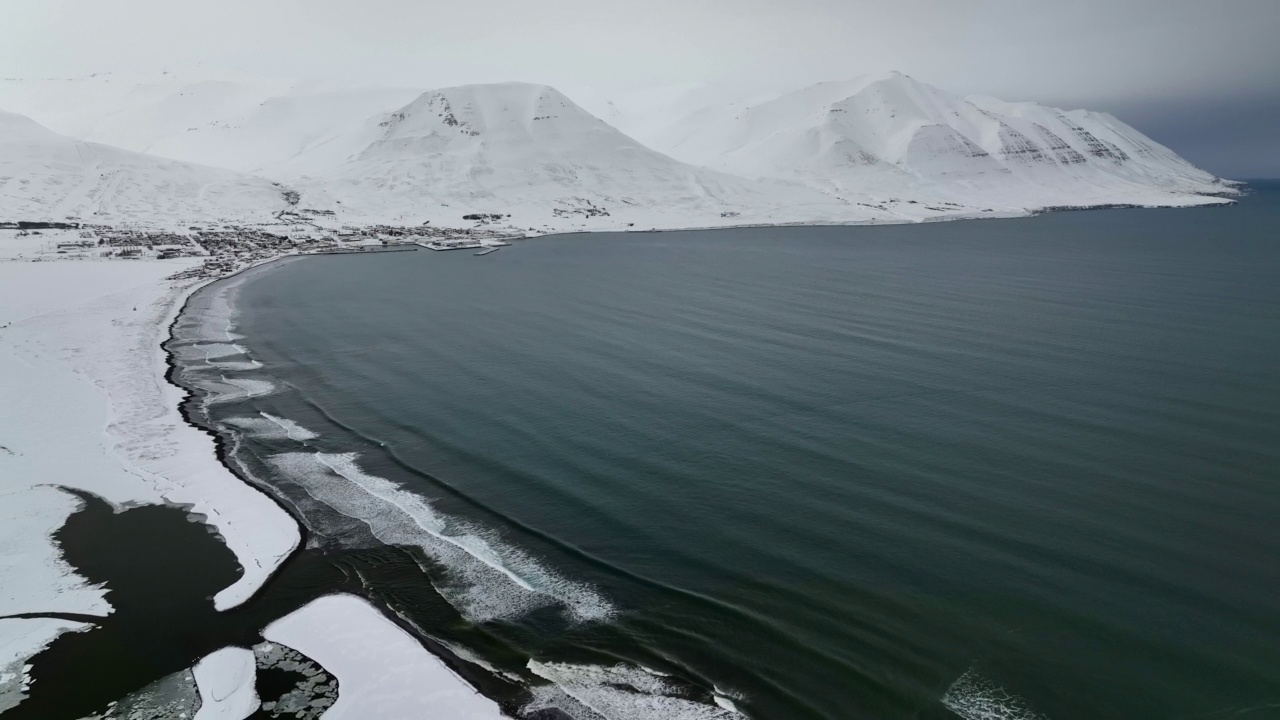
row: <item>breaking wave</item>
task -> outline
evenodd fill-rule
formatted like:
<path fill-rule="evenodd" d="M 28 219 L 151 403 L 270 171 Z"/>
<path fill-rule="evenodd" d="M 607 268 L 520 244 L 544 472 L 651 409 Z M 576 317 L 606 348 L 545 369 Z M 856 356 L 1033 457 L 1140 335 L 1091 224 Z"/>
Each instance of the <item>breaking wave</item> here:
<path fill-rule="evenodd" d="M 205 358 L 209 360 L 216 360 L 228 357 L 247 355 L 247 349 L 240 345 L 235 343 L 215 342 L 202 342 L 191 346 L 202 352 Z"/>
<path fill-rule="evenodd" d="M 262 363 L 248 358 L 248 351 L 242 346 L 232 343 L 210 342 L 212 343 L 199 343 L 192 346 L 190 353 L 199 355 L 207 365 L 223 370 L 242 371 L 250 371 L 259 369 L 263 367 Z"/>
<path fill-rule="evenodd" d="M 286 439 L 301 442 L 316 439 L 318 435 L 292 420 L 275 416 L 264 412 L 260 412 L 260 417 L 232 417 L 222 421 L 256 438 L 269 439 Z"/>
<path fill-rule="evenodd" d="M 528 664 L 529 671 L 555 684 L 533 688 L 534 700 L 521 709 L 524 714 L 555 707 L 577 720 L 733 720 L 745 718 L 726 697 L 723 704 L 718 693 L 714 705 L 684 697 L 685 688 L 657 674 L 638 667 L 621 664 L 611 666 L 540 662 L 531 659 Z"/>
<path fill-rule="evenodd" d="M 249 361 L 210 361 L 210 365 L 222 370 L 237 371 L 250 371 L 259 369 L 263 366 L 257 361 L 247 360 Z"/>
<path fill-rule="evenodd" d="M 970 668 L 949 687 L 941 701 L 944 706 L 965 720 L 1049 720 L 1046 716 L 1032 710 L 1023 699 Z"/>
<path fill-rule="evenodd" d="M 503 542 L 496 533 L 438 512 L 427 500 L 386 479 L 367 474 L 357 465 L 357 453 L 319 453 L 297 452 L 276 455 L 269 459 L 274 468 L 306 491 L 312 497 L 341 514 L 364 522 L 379 541 L 391 545 L 416 546 L 447 569 L 450 580 L 438 589 L 460 611 L 477 622 L 517 617 L 537 609 L 557 604 L 574 621 L 603 621 L 613 616 L 616 608 L 592 586 L 566 579 L 520 549 Z"/>
<path fill-rule="evenodd" d="M 271 381 L 252 379 L 223 377 L 222 382 L 227 386 L 226 390 L 212 395 L 205 401 L 212 404 L 238 401 L 267 395 L 272 393 L 277 389 Z"/>

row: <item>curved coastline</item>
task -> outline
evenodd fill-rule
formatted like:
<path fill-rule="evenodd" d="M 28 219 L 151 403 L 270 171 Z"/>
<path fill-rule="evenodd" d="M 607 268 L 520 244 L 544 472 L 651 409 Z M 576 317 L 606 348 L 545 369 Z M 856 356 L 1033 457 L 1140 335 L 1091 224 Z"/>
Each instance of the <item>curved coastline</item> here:
<path fill-rule="evenodd" d="M 164 380 L 184 393 L 178 402 L 178 413 L 186 424 L 213 439 L 215 459 L 242 482 L 273 502 L 292 519 L 300 540 L 278 564 L 282 565 L 307 544 L 307 528 L 293 515 L 293 511 L 276 497 L 238 473 L 230 457 L 227 439 L 202 420 L 196 409 L 206 394 L 201 388 L 188 386 L 179 381 L 180 368 L 172 347 L 175 340 L 174 332 L 184 315 L 188 315 L 193 297 L 221 283 L 235 279 L 242 282 L 248 273 L 290 260 L 302 259 L 300 255 L 283 255 L 218 278 L 211 278 L 206 282 L 193 283 L 180 298 L 177 307 L 164 330 L 164 341 L 160 343 L 160 350 L 164 352 L 165 362 Z M 270 574 L 268 579 L 243 600 L 246 602 L 257 596 L 271 579 Z M 226 542 L 224 537 L 219 536 L 220 541 Z"/>
<path fill-rule="evenodd" d="M 594 717 L 591 703 L 578 696 L 578 685 L 600 683 L 611 673 L 632 673 L 636 678 L 669 677 L 673 670 L 676 674 L 671 681 L 641 683 L 656 689 L 642 691 L 641 696 L 685 708 L 675 717 L 704 718 L 743 718 L 730 700 L 696 670 L 675 664 L 668 668 L 658 656 L 647 661 L 604 654 L 588 648 L 564 654 L 568 648 L 526 647 L 484 627 L 485 623 L 457 605 L 456 591 L 435 586 L 440 578 L 455 572 L 451 561 L 441 565 L 444 576 L 427 568 L 443 560 L 410 538 L 397 541 L 377 539 L 383 543 L 380 550 L 360 550 L 359 542 L 349 549 L 324 526 L 308 529 L 307 524 L 316 522 L 310 500 L 326 501 L 325 496 L 313 496 L 296 507 L 292 504 L 297 495 L 296 480 L 279 468 L 263 464 L 260 446 L 246 451 L 238 458 L 237 438 L 258 438 L 251 432 L 242 436 L 240 426 L 226 421 L 232 418 L 209 415 L 200 402 L 210 400 L 217 404 L 218 382 L 231 383 L 245 378 L 220 377 L 218 370 L 210 374 L 194 353 L 184 357 L 182 346 L 196 347 L 203 343 L 238 345 L 239 335 L 233 330 L 227 338 L 221 337 L 222 317 L 235 309 L 225 298 L 233 297 L 238 283 L 261 278 L 261 274 L 250 272 L 228 276 L 230 283 L 211 282 L 203 285 L 202 292 L 223 293 L 223 300 L 200 301 L 208 297 L 194 294 L 183 307 L 186 334 L 181 320 L 173 325 L 167 348 L 171 356 L 170 378 L 188 393 L 182 409 L 187 421 L 218 437 L 219 460 L 243 481 L 256 487 L 270 476 L 282 484 L 273 500 L 299 523 L 307 540 L 264 586 L 260 594 L 271 594 L 277 583 L 288 586 L 293 563 L 313 564 L 318 560 L 331 564 L 350 565 L 358 584 L 348 575 L 342 587 L 318 588 L 317 595 L 324 596 L 339 592 L 357 595 L 375 608 L 384 620 L 398 626 L 473 691 L 478 691 L 512 717 L 569 717 L 557 713 L 574 706 Z M 400 565 L 400 573 L 407 570 L 420 579 L 413 582 L 416 595 L 404 596 L 404 592 L 394 590 L 396 583 L 403 582 L 403 574 L 397 576 L 393 567 L 382 577 L 369 572 L 377 570 L 366 565 L 361 573 L 361 556 L 372 558 L 371 552 L 381 555 L 380 565 Z M 563 610 L 570 626 L 580 621 L 577 601 L 560 597 L 552 588 L 535 589 L 525 585 L 525 591 L 539 596 Z M 556 572 L 534 557 L 532 566 L 519 565 L 516 574 L 534 573 L 530 578 Z M 213 322 L 204 323 L 205 335 L 198 336 L 199 315 L 207 305 L 214 306 Z M 354 489 L 368 482 L 391 482 L 376 477 L 365 475 L 346 478 Z M 467 535 L 460 535 L 451 540 L 460 549 L 484 561 L 475 548 L 467 549 Z M 313 436 L 311 422 L 303 420 L 304 438 L 318 437 L 321 449 L 325 446 L 326 431 Z M 229 351 L 213 360 L 244 354 L 254 362 L 236 364 L 260 366 L 261 357 L 248 356 L 243 352 Z M 517 559 L 524 558 L 522 547 L 498 547 L 499 556 L 514 550 Z M 198 369 L 199 379 L 181 377 L 186 364 Z M 525 582 L 500 565 L 492 566 L 519 585 Z M 624 671 L 612 667 L 623 659 L 635 664 Z M 272 442 L 312 444 L 310 440 L 292 438 Z M 381 501 L 393 503 L 410 498 L 384 497 Z M 657 662 L 664 671 L 646 669 L 650 662 Z M 423 605 L 425 594 L 438 598 Z M 286 412 L 286 423 L 299 420 Z M 307 647 L 294 646 L 295 650 L 307 654 Z M 207 390 L 198 386 L 211 382 L 216 383 Z M 240 409 L 227 411 L 229 416 L 239 415 Z M 557 663 L 546 656 L 565 658 Z M 455 615 L 463 627 L 448 618 Z M 431 533 L 419 518 L 420 527 Z M 579 672 L 591 675 L 588 681 Z M 529 528 L 532 535 L 543 535 Z M 344 508 L 332 508 L 341 514 Z"/>
<path fill-rule="evenodd" d="M 182 370 L 171 345 L 176 341 L 175 331 L 180 321 L 191 313 L 190 303 L 197 294 L 209 290 L 222 283 L 233 280 L 243 282 L 250 273 L 291 260 L 302 259 L 300 255 L 286 255 L 267 260 L 222 277 L 212 278 L 205 282 L 192 284 L 176 304 L 177 308 L 166 326 L 161 348 L 164 354 L 166 369 L 163 380 L 183 391 L 178 406 L 179 413 L 186 424 L 213 439 L 215 459 L 241 481 L 266 497 L 286 512 L 293 521 L 301 540 L 281 563 L 297 553 L 298 549 L 306 546 L 308 529 L 280 499 L 237 472 L 230 456 L 231 451 L 227 446 L 226 438 L 207 422 L 207 415 L 203 421 L 196 408 L 208 394 L 200 388 L 183 384 L 178 376 Z M 262 592 L 262 585 L 248 597 Z"/>
<path fill-rule="evenodd" d="M 290 563 L 306 553 L 311 532 L 294 507 L 260 484 L 235 461 L 234 448 L 227 437 L 205 411 L 202 404 L 211 395 L 199 386 L 181 382 L 182 365 L 174 349 L 174 343 L 201 341 L 178 338 L 176 332 L 180 323 L 200 312 L 191 304 L 202 292 L 232 292 L 237 284 L 247 282 L 264 272 L 275 269 L 287 262 L 302 260 L 309 256 L 296 254 L 279 256 L 193 286 L 187 293 L 166 329 L 167 337 L 162 346 L 166 356 L 167 369 L 164 379 L 184 392 L 179 409 L 185 422 L 213 439 L 216 460 L 242 482 L 268 498 L 289 516 L 302 540 L 254 592 L 247 602 L 271 591 L 273 584 L 278 582 Z M 360 581 L 355 587 L 333 587 L 318 593 L 308 605 L 259 629 L 269 639 L 280 632 L 271 629 L 287 623 L 292 627 L 305 627 L 311 614 L 326 615 L 324 600 L 354 593 L 385 621 L 410 637 L 453 675 L 416 679 L 438 687 L 462 680 L 468 690 L 479 693 L 513 716 L 528 699 L 526 692 L 500 676 L 466 660 L 399 613 L 377 594 L 368 592 L 364 582 Z M 301 636 L 295 631 L 284 635 L 298 646 L 292 648 L 306 654 L 306 644 L 298 640 Z M 332 655 L 334 651 L 321 648 L 323 654 Z M 342 618 L 329 616 L 327 620 L 338 621 Z M 361 620 L 367 626 L 369 617 Z"/>

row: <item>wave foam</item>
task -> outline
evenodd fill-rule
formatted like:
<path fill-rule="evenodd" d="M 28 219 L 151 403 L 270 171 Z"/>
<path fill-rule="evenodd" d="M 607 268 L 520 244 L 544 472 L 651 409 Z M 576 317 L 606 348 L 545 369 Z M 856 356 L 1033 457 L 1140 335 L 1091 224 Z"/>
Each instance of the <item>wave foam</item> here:
<path fill-rule="evenodd" d="M 292 420 L 261 412 L 259 418 L 247 417 L 239 417 L 227 418 L 224 422 L 256 438 L 269 439 L 286 439 L 302 442 L 316 438 L 320 436 Z"/>
<path fill-rule="evenodd" d="M 236 389 L 214 395 L 207 400 L 210 404 L 234 401 L 263 396 L 274 392 L 277 388 L 270 381 L 239 378 L 227 378 L 223 377 L 222 382 Z"/>
<path fill-rule="evenodd" d="M 200 343 L 193 346 L 192 350 L 201 354 L 204 362 L 208 365 L 219 369 L 237 371 L 250 371 L 263 368 L 263 364 L 248 357 L 248 350 L 239 344 L 214 342 L 212 343 Z M 244 358 L 231 360 L 227 358 Z"/>
<path fill-rule="evenodd" d="M 235 371 L 235 372 L 252 371 L 263 368 L 262 364 L 256 361 L 248 360 L 250 361 L 229 361 L 221 362 L 209 361 L 209 365 L 220 370 Z"/>
<path fill-rule="evenodd" d="M 1031 710 L 1023 699 L 970 668 L 955 681 L 948 689 L 941 700 L 943 705 L 965 720 L 1048 720 L 1046 716 Z"/>
<path fill-rule="evenodd" d="M 247 355 L 247 349 L 241 345 L 234 343 L 210 342 L 199 342 L 192 346 L 193 350 L 197 350 L 201 352 L 206 360 L 212 361 L 227 357 Z"/>
<path fill-rule="evenodd" d="M 415 546 L 449 570 L 449 582 L 438 588 L 455 607 L 475 621 L 517 617 L 539 608 L 559 604 L 574 621 L 603 621 L 616 612 L 610 602 L 589 585 L 568 580 L 523 551 L 503 542 L 491 531 L 440 513 L 426 499 L 407 491 L 391 481 L 365 473 L 358 467 L 356 453 L 298 453 L 282 453 L 271 458 L 272 465 L 315 498 L 343 515 L 363 521 L 382 543 Z"/>
<path fill-rule="evenodd" d="M 714 687 L 714 702 L 721 707 L 736 714 L 742 714 L 736 705 L 735 700 L 742 700 L 741 694 L 734 692 L 726 692 L 718 687 Z"/>
<path fill-rule="evenodd" d="M 644 669 L 622 664 L 611 666 L 567 664 L 530 660 L 528 666 L 531 672 L 554 683 L 551 687 L 534 688 L 534 700 L 521 710 L 526 713 L 555 707 L 577 720 L 739 720 L 746 717 L 733 708 L 717 704 L 701 703 L 679 696 L 680 689 L 678 685 Z"/>

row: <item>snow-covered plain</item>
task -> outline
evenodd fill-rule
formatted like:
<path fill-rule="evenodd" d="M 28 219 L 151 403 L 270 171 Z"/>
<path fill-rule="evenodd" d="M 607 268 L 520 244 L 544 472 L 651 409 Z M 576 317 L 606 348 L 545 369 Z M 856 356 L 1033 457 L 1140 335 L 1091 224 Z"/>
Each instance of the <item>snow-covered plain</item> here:
<path fill-rule="evenodd" d="M 242 579 L 216 596 L 215 604 L 224 610 L 248 598 L 298 542 L 296 525 L 278 506 L 231 475 L 214 457 L 211 439 L 183 422 L 177 412 L 180 390 L 164 381 L 165 361 L 160 345 L 173 316 L 192 289 L 191 281 L 172 282 L 165 277 L 194 263 L 187 261 L 0 261 L 0 372 L 5 379 L 0 406 L 0 534 L 7 551 L 0 565 L 0 615 L 62 612 L 104 616 L 112 611 L 101 588 L 88 585 L 63 563 L 50 535 L 80 503 L 53 485 L 79 488 L 98 494 L 119 507 L 154 502 L 186 505 L 216 528 L 246 569 Z M 500 717 L 498 709 L 371 606 L 351 596 L 325 598 L 272 625 L 267 636 L 315 658 L 341 679 L 341 698 L 325 717 L 419 717 L 425 711 L 456 718 Z M 252 651 L 230 647 L 203 659 L 193 670 L 204 701 L 197 718 L 244 718 L 257 708 Z M 62 619 L 0 619 L 0 711 L 22 700 L 26 662 L 61 632 L 90 627 Z M 0 230 L 0 245 L 15 233 Z"/>
<path fill-rule="evenodd" d="M 452 720 L 477 720 L 504 717 L 495 703 L 476 692 L 412 637 L 386 618 L 372 605 L 352 595 L 341 594 L 323 597 L 268 626 L 263 634 L 266 639 L 292 648 L 315 660 L 339 679 L 339 699 L 325 714 L 326 720 L 377 718 L 448 718 Z"/>
<path fill-rule="evenodd" d="M 276 504 L 232 475 L 215 457 L 212 438 L 184 422 L 177 408 L 184 391 L 166 381 L 167 359 L 161 347 L 168 327 L 195 283 L 167 281 L 166 276 L 193 264 L 192 260 L 117 262 L 91 260 L 70 262 L 0 262 L 0 326 L 0 358 L 7 372 L 4 430 L 8 450 L 0 459 L 13 470 L 4 474 L 6 492 L 19 492 L 42 485 L 55 484 L 87 490 L 118 506 L 146 502 L 167 502 L 187 506 L 217 530 L 244 566 L 244 576 L 214 599 L 219 608 L 233 607 L 253 593 L 299 541 L 295 524 Z"/>
<path fill-rule="evenodd" d="M 165 380 L 166 359 L 160 345 L 193 281 L 171 282 L 165 277 L 194 263 L 190 260 L 121 262 L 93 261 L 32 262 L 0 261 L 0 405 L 0 495 L 4 514 L 5 561 L 0 567 L 0 614 L 63 612 L 103 616 L 111 611 L 102 589 L 88 585 L 63 563 L 50 535 L 80 503 L 54 486 L 78 488 L 100 496 L 118 507 L 149 503 L 185 505 L 216 529 L 245 569 L 240 579 L 214 597 L 217 608 L 229 608 L 249 598 L 299 542 L 296 524 L 276 504 L 232 475 L 215 457 L 212 439 L 181 420 L 178 405 L 183 393 Z M 16 657 L 32 656 L 49 639 L 24 633 L 5 648 Z M 0 245 L 14 234 L 0 230 Z M 19 623 L 37 623 L 41 620 L 12 620 Z"/>

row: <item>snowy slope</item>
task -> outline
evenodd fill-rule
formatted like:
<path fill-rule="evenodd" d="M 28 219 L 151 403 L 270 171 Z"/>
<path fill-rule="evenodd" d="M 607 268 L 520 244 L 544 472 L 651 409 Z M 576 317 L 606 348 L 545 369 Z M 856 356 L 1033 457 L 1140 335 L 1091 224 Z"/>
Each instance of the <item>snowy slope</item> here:
<path fill-rule="evenodd" d="M 511 214 L 510 223 L 539 230 L 620 227 L 667 227 L 804 222 L 876 222 L 1018 215 L 1046 208 L 1119 204 L 1174 206 L 1220 202 L 1234 187 L 1193 166 L 1110 115 L 977 97 L 961 99 L 897 73 L 818 85 L 772 97 L 733 101 L 733 92 L 685 88 L 642 94 L 618 103 L 586 90 L 583 98 L 607 120 L 594 116 L 551 87 L 514 83 L 457 87 L 424 93 L 414 89 L 344 88 L 254 78 L 165 74 L 149 77 L 96 76 L 56 81 L 0 80 L 0 108 L 8 102 L 61 132 L 157 156 L 249 173 L 304 191 L 302 207 L 334 210 L 342 223 L 459 223 L 471 213 Z M 0 138 L 0 167 L 7 178 L 0 208 L 48 218 L 138 220 L 156 214 L 186 220 L 261 216 L 267 185 L 241 176 L 200 177 L 173 164 L 140 170 L 138 155 L 128 162 L 109 148 L 81 143 L 72 162 L 66 144 L 43 140 L 52 152 L 18 152 L 13 145 L 33 146 L 14 130 Z M 133 169 L 125 174 L 111 170 L 122 163 Z"/>
<path fill-rule="evenodd" d="M 0 110 L 0 220 L 68 220 L 99 223 L 140 222 L 175 226 L 201 220 L 264 221 L 288 205 L 281 187 L 267 180 L 222 169 L 192 165 L 69 138 L 55 133 L 25 117 Z"/>
<path fill-rule="evenodd" d="M 329 156 L 344 158 L 347 152 L 341 145 L 343 139 L 359 132 L 369 118 L 381 116 L 402 106 L 420 94 L 421 89 L 366 88 L 358 89 L 284 93 L 264 99 L 245 112 L 208 119 L 181 132 L 167 135 L 147 144 L 148 153 L 183 161 L 265 174 L 291 163 L 304 153 L 313 159 Z"/>
<path fill-rule="evenodd" d="M 925 204 L 1002 211 L 1105 204 L 1182 205 L 1220 201 L 1203 195 L 1230 192 L 1232 188 L 1112 117 L 1080 111 L 1070 113 L 1033 104 L 1010 104 L 986 98 L 961 99 L 899 73 L 816 85 L 742 108 L 728 106 L 705 108 L 649 132 L 645 139 L 676 158 L 745 176 L 786 178 L 838 196 L 869 195 L 895 209 L 911 198 Z"/>
<path fill-rule="evenodd" d="M 251 173 L 283 162 L 303 151 L 358 127 L 367 118 L 393 111 L 422 93 L 423 89 L 366 87 L 352 88 L 323 83 L 267 79 L 199 69 L 144 75 L 100 74 L 86 77 L 34 80 L 0 79 L 0 107 L 29 116 L 54 131 L 77 138 L 182 161 Z"/>
<path fill-rule="evenodd" d="M 169 72 L 130 74 L 103 73 L 81 77 L 35 79 L 0 79 L 0 107 L 32 118 L 56 132 L 81 139 L 152 154 L 156 145 L 208 125 L 221 123 L 247 113 L 272 96 L 298 92 L 298 82 L 257 78 L 224 71 L 216 72 L 197 68 L 179 73 Z"/>
<path fill-rule="evenodd" d="M 582 109 L 553 88 L 539 85 L 508 83 L 457 87 L 426 93 L 403 107 L 270 170 L 303 191 L 302 206 L 335 209 L 343 217 L 392 222 L 457 221 L 466 213 L 510 214 L 516 226 L 599 227 L 634 222 L 645 227 L 809 220 L 871 220 L 889 217 L 876 209 L 853 206 L 798 185 L 747 180 L 681 163 L 644 146 Z"/>

